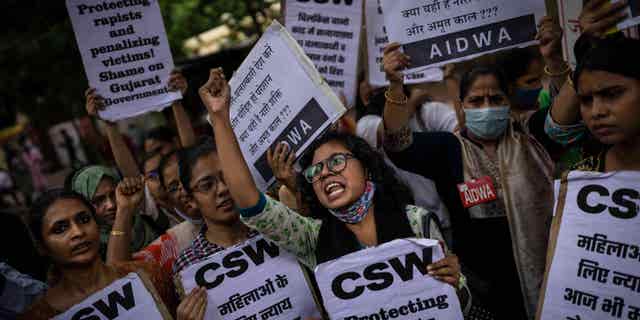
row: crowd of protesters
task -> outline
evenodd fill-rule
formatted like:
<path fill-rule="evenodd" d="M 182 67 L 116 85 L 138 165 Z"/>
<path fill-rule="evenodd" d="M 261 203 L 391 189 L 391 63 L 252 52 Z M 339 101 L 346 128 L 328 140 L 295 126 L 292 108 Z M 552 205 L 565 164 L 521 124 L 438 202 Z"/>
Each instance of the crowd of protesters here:
<path fill-rule="evenodd" d="M 446 67 L 444 81 L 427 85 L 405 85 L 402 71 L 412 63 L 395 42 L 385 48 L 382 64 L 390 86 L 374 89 L 362 78 L 356 112 L 349 112 L 332 129 L 313 142 L 298 162 L 285 144 L 268 151 L 268 161 L 278 183 L 267 192 L 260 192 L 244 159 L 230 121 L 230 88 L 222 68 L 212 69 L 208 80 L 198 91 L 212 125 L 205 134 L 196 135 L 190 118 L 179 100 L 171 106 L 176 129 L 158 128 L 145 135 L 142 154 L 133 154 L 115 123 L 103 122 L 116 167 L 94 163 L 74 169 L 61 186 L 45 191 L 38 167 L 42 157 L 26 140 L 22 156 L 40 196 L 32 202 L 26 217 L 2 212 L 2 245 L 8 255 L 0 258 L 0 318 L 47 319 L 58 315 L 133 270 L 144 270 L 170 313 L 178 319 L 203 320 L 208 298 L 204 289 L 195 289 L 180 298 L 173 281 L 179 272 L 217 253 L 261 234 L 292 254 L 308 269 L 353 252 L 403 238 L 429 238 L 439 240 L 446 253 L 444 258 L 425 267 L 431 276 L 456 288 L 467 319 L 534 319 L 545 270 L 554 199 L 553 180 L 567 170 L 605 171 L 640 170 L 640 65 L 633 62 L 640 54 L 640 40 L 607 31 L 622 18 L 623 1 L 607 7 L 598 6 L 602 1 L 590 1 L 580 15 L 581 36 L 573 49 L 578 63 L 574 69 L 562 58 L 562 29 L 548 16 L 539 21 L 538 46 L 501 52 L 490 57 Z M 469 206 L 459 197 L 458 185 L 484 176 L 492 180 L 497 196 L 490 202 Z M 87 115 L 97 118 L 105 103 L 93 88 L 85 91 Z M 187 80 L 177 70 L 170 77 L 170 89 L 187 92 Z"/>

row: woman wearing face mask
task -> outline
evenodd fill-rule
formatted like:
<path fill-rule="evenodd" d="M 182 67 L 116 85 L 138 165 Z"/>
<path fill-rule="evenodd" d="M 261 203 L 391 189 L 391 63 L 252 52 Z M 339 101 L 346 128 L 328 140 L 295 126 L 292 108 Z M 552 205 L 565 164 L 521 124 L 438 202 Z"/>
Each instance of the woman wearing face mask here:
<path fill-rule="evenodd" d="M 532 318 L 535 312 L 539 289 L 544 271 L 548 231 L 553 201 L 552 182 L 552 162 L 545 148 L 553 147 L 542 129 L 546 112 L 538 111 L 529 116 L 511 114 L 508 83 L 498 69 L 486 66 L 476 67 L 461 77 L 460 96 L 463 112 L 460 133 L 412 133 L 407 125 L 410 113 L 405 106 L 407 99 L 402 90 L 402 69 L 409 65 L 409 57 L 398 50 L 399 45 L 392 44 L 386 48 L 383 63 L 387 76 L 391 83 L 386 95 L 384 118 L 385 134 L 384 147 L 392 161 L 400 168 L 433 180 L 450 213 L 453 232 L 454 250 L 464 258 L 463 263 L 475 276 L 470 281 L 475 300 L 477 295 L 500 319 L 521 319 Z M 488 253 L 496 258 L 487 264 Z"/>
<path fill-rule="evenodd" d="M 309 204 L 312 217 L 303 217 L 277 201 L 262 194 L 257 188 L 242 155 L 231 125 L 229 115 L 229 87 L 220 68 L 211 71 L 210 80 L 201 88 L 199 92 L 212 120 L 221 165 L 229 191 L 239 209 L 243 222 L 296 255 L 303 263 L 312 268 L 320 263 L 335 259 L 352 252 L 400 238 L 423 237 L 423 217 L 428 215 L 426 210 L 410 205 L 410 194 L 387 167 L 381 157 L 364 140 L 348 134 L 330 133 L 315 142 L 300 164 L 305 168 L 299 179 L 304 200 Z M 464 281 L 460 274 L 457 256 L 449 254 L 446 258 L 427 267 L 433 276 L 460 289 Z M 432 238 L 443 240 L 434 223 L 429 230 Z"/>
<path fill-rule="evenodd" d="M 114 281 L 132 272 L 144 272 L 150 277 L 155 289 L 170 311 L 176 305 L 172 297 L 171 282 L 156 268 L 146 263 L 123 263 L 107 265 L 99 257 L 100 236 L 93 206 L 79 194 L 59 189 L 47 192 L 36 201 L 32 207 L 29 219 L 29 227 L 36 245 L 43 254 L 52 260 L 53 268 L 49 282 L 49 288 L 45 295 L 34 303 L 19 319 L 35 320 L 52 318 L 84 300 L 94 293 L 106 287 Z M 119 185 L 117 195 L 120 204 L 118 211 L 133 211 L 141 196 L 141 183 L 126 182 Z"/>

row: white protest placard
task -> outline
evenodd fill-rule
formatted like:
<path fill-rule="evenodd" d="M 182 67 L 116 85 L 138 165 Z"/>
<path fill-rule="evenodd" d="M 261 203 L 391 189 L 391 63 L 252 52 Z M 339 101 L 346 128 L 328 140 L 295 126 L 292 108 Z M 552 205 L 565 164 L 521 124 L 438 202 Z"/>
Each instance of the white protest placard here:
<path fill-rule="evenodd" d="M 66 2 L 89 84 L 104 98 L 106 109 L 100 112 L 100 117 L 107 120 L 114 121 L 139 115 L 151 111 L 158 111 L 181 98 L 180 92 L 170 92 L 167 86 L 170 73 L 174 67 L 172 57 L 157 0 L 67 0 Z"/>
<path fill-rule="evenodd" d="M 133 320 L 142 319 L 172 319 L 163 303 L 158 299 L 153 296 L 147 288 L 151 288 L 151 284 L 144 285 L 149 282 L 144 280 L 136 273 L 131 273 L 124 277 L 115 281 L 110 285 L 102 290 L 93 294 L 80 303 L 72 307 L 65 312 L 53 318 L 53 320 L 105 319 L 129 319 Z"/>
<path fill-rule="evenodd" d="M 627 14 L 627 19 L 617 24 L 617 30 L 622 30 L 630 27 L 635 26 L 640 24 L 640 0 L 627 0 L 628 5 L 625 11 Z M 614 0 L 611 2 L 619 2 L 623 0 Z"/>
<path fill-rule="evenodd" d="M 380 5 L 380 0 L 366 0 L 365 9 L 367 40 L 368 72 L 370 84 L 375 87 L 381 87 L 389 85 L 382 66 L 383 52 L 385 46 L 389 43 L 385 28 L 382 8 Z M 412 84 L 426 82 L 434 82 L 443 80 L 443 71 L 439 68 L 429 68 L 424 71 L 413 73 L 405 73 L 404 80 L 404 84 Z"/>
<path fill-rule="evenodd" d="M 358 251 L 335 260 L 318 265 L 315 272 L 318 285 L 322 294 L 325 307 L 331 319 L 357 320 L 362 319 L 407 319 L 462 320 L 463 316 L 458 298 L 453 287 L 429 276 L 426 271 L 426 266 L 445 257 L 440 246 L 436 240 L 416 239 L 399 239 L 376 247 Z"/>
<path fill-rule="evenodd" d="M 331 1 L 305 0 L 286 0 L 286 8 L 285 25 L 295 39 L 315 65 L 318 71 L 325 79 L 330 87 L 339 95 L 344 94 L 347 101 L 347 105 L 351 107 L 355 106 L 358 85 L 357 80 L 358 62 L 363 9 L 363 0 L 335 0 Z"/>
<path fill-rule="evenodd" d="M 208 300 L 205 319 L 254 320 L 283 319 L 302 319 L 320 314 L 301 268 L 295 256 L 280 248 L 275 244 L 259 236 L 214 255 L 205 261 L 193 265 L 179 273 L 185 292 L 189 292 L 197 287 L 207 288 Z"/>
<path fill-rule="evenodd" d="M 282 142 L 287 143 L 298 158 L 311 143 L 345 112 L 342 103 L 315 68 L 313 64 L 282 25 L 275 20 L 259 40 L 230 81 L 231 93 L 231 107 L 230 112 L 231 124 L 238 139 L 243 156 L 249 167 L 257 186 L 263 191 L 275 180 L 267 161 L 267 149 Z"/>
<path fill-rule="evenodd" d="M 578 17 L 582 9 L 582 1 L 562 0 L 557 0 L 558 9 L 559 23 L 563 30 L 563 36 L 562 40 L 563 50 L 563 55 L 566 60 L 574 69 L 577 63 L 573 49 L 575 44 L 581 33 L 580 30 Z"/>
<path fill-rule="evenodd" d="M 548 263 L 544 289 L 541 294 L 544 298 L 537 319 L 550 320 L 567 319 L 640 319 L 640 172 L 636 171 L 602 173 L 573 171 L 561 183 L 556 199 L 556 214 L 553 222 L 549 249 L 552 254 Z"/>
<path fill-rule="evenodd" d="M 429 66 L 434 67 L 448 63 L 466 60 L 486 54 L 512 48 L 536 44 L 537 23 L 546 13 L 544 0 L 466 0 L 381 0 L 385 23 L 390 40 L 401 43 L 403 52 L 411 57 L 411 67 L 408 72 L 420 71 Z"/>

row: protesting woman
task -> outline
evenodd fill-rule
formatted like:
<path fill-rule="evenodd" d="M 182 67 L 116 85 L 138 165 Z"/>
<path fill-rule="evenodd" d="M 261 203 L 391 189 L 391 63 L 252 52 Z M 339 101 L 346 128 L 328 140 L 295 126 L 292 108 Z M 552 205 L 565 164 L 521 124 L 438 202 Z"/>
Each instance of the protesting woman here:
<path fill-rule="evenodd" d="M 303 217 L 277 201 L 265 195 L 258 190 L 243 157 L 231 126 L 229 115 L 230 101 L 230 89 L 221 69 L 213 69 L 208 82 L 198 91 L 212 120 L 222 171 L 231 196 L 239 210 L 243 222 L 297 256 L 303 263 L 312 268 L 319 264 L 367 247 L 371 247 L 400 238 L 425 237 L 422 227 L 423 217 L 429 213 L 421 208 L 409 205 L 411 198 L 407 188 L 398 183 L 392 171 L 387 168 L 383 160 L 364 140 L 348 134 L 332 133 L 315 142 L 300 164 L 305 168 L 300 178 L 303 198 L 308 203 L 312 217 Z M 449 254 L 442 260 L 428 266 L 429 274 L 461 290 L 463 282 L 457 256 Z M 275 157 L 287 157 L 288 149 L 280 146 L 275 149 Z M 436 226 L 432 225 L 429 231 L 433 238 L 443 240 Z"/>
<path fill-rule="evenodd" d="M 407 99 L 402 89 L 403 79 L 401 70 L 409 65 L 409 57 L 399 51 L 399 44 L 391 44 L 386 48 L 383 63 L 390 85 L 385 95 L 386 99 L 384 114 L 385 149 L 390 158 L 399 168 L 416 173 L 433 180 L 450 213 L 453 232 L 453 248 L 463 259 L 463 265 L 469 268 L 470 282 L 475 301 L 481 300 L 500 319 L 524 319 L 533 317 L 544 270 L 549 226 L 553 201 L 552 182 L 553 164 L 547 150 L 556 147 L 546 136 L 543 129 L 546 111 L 516 114 L 511 112 L 509 99 L 510 85 L 497 68 L 488 66 L 475 67 L 461 78 L 459 97 L 462 105 L 461 130 L 455 133 L 412 133 L 407 124 L 411 113 L 405 106 Z M 486 262 L 490 252 L 491 263 Z"/>
<path fill-rule="evenodd" d="M 628 170 L 640 171 L 640 67 L 635 63 L 628 63 L 640 55 L 640 40 L 626 38 L 620 34 L 601 39 L 585 36 L 581 37 L 576 44 L 575 49 L 578 64 L 573 75 L 573 81 L 579 102 L 579 110 L 583 122 L 581 126 L 584 130 L 588 129 L 591 135 L 602 144 L 601 151 L 595 155 L 586 158 L 573 168 L 579 170 L 606 172 Z"/>
<path fill-rule="evenodd" d="M 151 280 L 155 289 L 169 310 L 173 310 L 171 285 L 167 277 L 163 277 L 159 269 L 144 263 L 125 263 L 106 265 L 99 257 L 100 236 L 93 206 L 79 194 L 62 190 L 54 190 L 46 193 L 37 200 L 32 207 L 29 223 L 29 227 L 36 245 L 44 255 L 51 259 L 53 267 L 49 280 L 49 288 L 45 295 L 34 303 L 21 318 L 30 320 L 49 319 L 63 312 L 131 272 L 144 272 Z M 119 204 L 118 211 L 134 211 L 142 195 L 142 180 L 126 180 L 118 186 L 117 195 Z"/>

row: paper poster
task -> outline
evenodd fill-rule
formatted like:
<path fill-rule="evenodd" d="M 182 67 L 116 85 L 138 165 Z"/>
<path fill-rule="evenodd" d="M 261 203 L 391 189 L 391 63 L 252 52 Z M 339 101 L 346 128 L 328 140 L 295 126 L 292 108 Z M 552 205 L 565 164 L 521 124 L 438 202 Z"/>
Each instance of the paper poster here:
<path fill-rule="evenodd" d="M 512 48 L 536 44 L 537 23 L 546 13 L 545 0 L 523 0 L 515 2 L 511 0 L 380 0 L 390 41 L 401 43 L 403 51 L 411 57 L 411 67 L 408 72 L 420 71 L 428 67 L 440 66 L 444 64 L 466 60 L 482 55 Z"/>
<path fill-rule="evenodd" d="M 563 30 L 563 36 L 562 40 L 563 48 L 563 54 L 566 61 L 567 60 L 574 69 L 577 63 L 573 49 L 576 42 L 580 35 L 579 19 L 578 18 L 583 6 L 583 1 L 567 0 L 558 0 L 558 12 L 560 25 Z"/>
<path fill-rule="evenodd" d="M 72 121 L 69 121 L 57 124 L 49 129 L 49 135 L 59 160 L 64 167 L 77 167 L 88 162 L 83 148 L 80 139 L 78 132 Z"/>
<path fill-rule="evenodd" d="M 361 250 L 332 261 L 317 266 L 315 273 L 325 306 L 331 319 L 357 320 L 362 319 L 407 319 L 462 320 L 463 318 L 459 300 L 453 287 L 429 276 L 426 271 L 426 266 L 445 257 L 440 246 L 436 240 L 416 239 L 400 239 L 372 248 Z"/>
<path fill-rule="evenodd" d="M 382 65 L 384 47 L 389 43 L 384 22 L 384 18 L 380 4 L 380 0 L 366 0 L 365 7 L 367 45 L 368 67 L 369 83 L 375 87 L 389 86 Z M 439 68 L 429 68 L 424 71 L 405 74 L 404 81 L 405 84 L 412 84 L 426 82 L 434 82 L 443 80 L 443 71 Z"/>
<path fill-rule="evenodd" d="M 158 111 L 181 98 L 181 93 L 168 91 L 168 79 L 174 65 L 162 18 L 157 0 L 104 1 L 100 0 L 66 0 L 67 7 L 83 62 L 89 86 L 97 89 L 97 93 L 105 99 L 106 110 L 100 112 L 100 117 L 106 120 L 113 121 L 136 116 L 151 111 Z"/>
<path fill-rule="evenodd" d="M 556 195 L 557 209 L 552 229 L 550 247 L 552 260 L 548 266 L 545 280 L 546 286 L 541 294 L 544 298 L 538 319 L 548 320 L 625 319 L 640 319 L 640 215 L 640 172 L 636 171 L 602 173 L 574 171 L 569 173 L 567 180 L 562 182 Z"/>
<path fill-rule="evenodd" d="M 131 273 L 123 278 L 115 281 L 103 290 L 93 294 L 80 303 L 72 307 L 65 312 L 53 318 L 53 320 L 107 319 L 120 319 L 124 320 L 129 319 L 133 320 L 142 319 L 172 319 L 164 305 L 152 295 L 139 275 L 135 273 Z"/>
<path fill-rule="evenodd" d="M 627 14 L 627 19 L 619 23 L 617 26 L 618 29 L 621 30 L 634 26 L 639 25 L 640 23 L 640 0 L 625 0 L 629 3 L 625 11 Z M 619 2 L 623 0 L 614 0 L 611 2 Z"/>
<path fill-rule="evenodd" d="M 197 287 L 207 288 L 208 302 L 204 319 L 255 320 L 282 319 L 301 319 L 319 315 L 316 305 L 301 268 L 295 256 L 280 248 L 275 244 L 259 236 L 239 245 L 213 255 L 207 260 L 193 265 L 179 273 L 185 292 L 189 292 Z"/>
<path fill-rule="evenodd" d="M 344 94 L 347 101 L 347 106 L 351 107 L 355 106 L 358 85 L 357 81 L 358 63 L 363 10 L 363 0 L 335 0 L 331 1 L 305 0 L 286 0 L 286 7 L 285 26 L 317 68 L 318 72 L 323 76 L 330 87 L 334 89 L 337 95 Z"/>
<path fill-rule="evenodd" d="M 254 47 L 230 81 L 231 93 L 231 123 L 240 145 L 241 150 L 259 189 L 265 191 L 275 179 L 267 161 L 267 150 L 281 142 L 287 143 L 299 158 L 311 143 L 345 112 L 342 103 L 316 70 L 313 64 L 282 25 L 275 20 Z"/>

